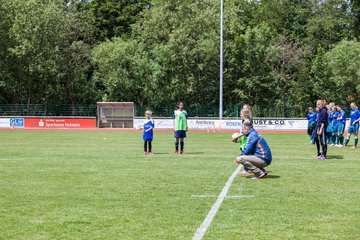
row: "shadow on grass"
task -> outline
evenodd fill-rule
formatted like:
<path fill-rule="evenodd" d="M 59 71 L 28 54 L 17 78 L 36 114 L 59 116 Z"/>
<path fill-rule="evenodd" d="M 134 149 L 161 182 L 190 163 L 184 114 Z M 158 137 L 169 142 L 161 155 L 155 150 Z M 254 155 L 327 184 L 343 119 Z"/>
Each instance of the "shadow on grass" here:
<path fill-rule="evenodd" d="M 329 155 L 328 154 L 327 159 L 344 159 L 344 156 L 340 155 Z"/>
<path fill-rule="evenodd" d="M 265 177 L 261 179 L 258 180 L 274 179 L 278 179 L 282 176 L 276 175 L 269 175 L 271 174 L 268 175 Z M 250 179 L 254 176 L 252 175 L 248 176 L 246 178 Z"/>
<path fill-rule="evenodd" d="M 263 179 L 277 179 L 282 177 L 278 175 L 268 175 Z"/>
<path fill-rule="evenodd" d="M 154 152 L 154 155 L 173 155 L 175 156 L 174 152 Z M 185 155 L 198 155 L 205 154 L 205 152 L 185 152 L 184 156 Z M 180 151 L 178 155 L 182 155 L 180 153 Z"/>

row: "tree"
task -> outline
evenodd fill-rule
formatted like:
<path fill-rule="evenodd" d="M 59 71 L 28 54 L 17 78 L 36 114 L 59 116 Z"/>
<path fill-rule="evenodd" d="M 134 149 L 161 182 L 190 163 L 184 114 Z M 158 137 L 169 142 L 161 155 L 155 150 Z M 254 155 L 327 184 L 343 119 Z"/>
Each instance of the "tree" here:
<path fill-rule="evenodd" d="M 110 99 L 118 101 L 125 98 L 129 101 L 139 101 L 145 103 L 157 103 L 174 102 L 181 99 L 188 102 L 205 103 L 213 103 L 218 100 L 214 96 L 218 88 L 218 29 L 213 26 L 218 24 L 219 19 L 214 17 L 218 12 L 218 8 L 206 2 L 157 0 L 153 2 L 152 8 L 144 12 L 144 20 L 135 24 L 133 31 L 133 41 L 117 38 L 99 45 L 94 52 L 94 58 L 99 68 L 95 76 L 97 81 L 103 81 L 107 87 L 107 93 L 114 92 L 110 87 L 121 87 L 124 96 L 109 94 Z"/>
<path fill-rule="evenodd" d="M 105 90 L 102 96 L 102 101 L 133 101 L 137 103 L 143 103 L 148 96 L 153 94 L 156 99 L 156 95 L 152 93 L 147 94 L 149 90 L 157 87 L 161 90 L 161 87 L 153 86 L 150 80 L 151 76 L 152 65 L 147 58 L 141 55 L 141 50 L 139 51 L 140 44 L 134 41 L 126 41 L 119 38 L 115 38 L 111 41 L 108 41 L 96 47 L 93 52 L 93 59 L 98 67 L 94 75 L 94 81 L 104 85 Z"/>
<path fill-rule="evenodd" d="M 235 47 L 238 60 L 237 62 L 239 71 L 238 75 L 238 79 L 233 79 L 236 83 L 235 89 L 232 91 L 238 96 L 239 102 L 246 102 L 252 105 L 257 104 L 268 104 L 274 97 L 273 92 L 274 84 L 274 80 L 271 74 L 272 68 L 279 56 L 281 49 L 275 45 L 275 40 L 274 35 L 269 28 L 265 26 L 260 26 L 262 27 L 248 28 L 245 32 L 245 34 L 239 35 L 236 40 L 237 44 Z"/>
<path fill-rule="evenodd" d="M 353 26 L 354 32 L 354 36 L 357 37 L 357 40 L 360 40 L 359 38 L 360 36 L 360 0 L 351 0 L 350 3 L 351 14 L 354 18 Z"/>
<path fill-rule="evenodd" d="M 272 74 L 273 75 L 275 88 L 272 90 L 277 97 L 277 101 L 284 104 L 298 105 L 296 101 L 293 102 L 291 87 L 295 86 L 293 84 L 299 81 L 299 73 L 304 64 L 304 58 L 306 54 L 309 50 L 305 47 L 301 47 L 298 43 L 289 41 L 285 36 L 279 36 L 277 40 L 276 39 L 276 44 L 280 51 L 279 55 L 274 64 Z M 297 87 L 296 90 L 300 90 Z"/>
<path fill-rule="evenodd" d="M 16 83 L 15 73 L 15 60 L 11 56 L 8 49 L 12 46 L 13 42 L 9 34 L 9 31 L 11 27 L 12 21 L 12 15 L 9 7 L 5 0 L 0 0 L 0 101 L 3 103 L 10 103 L 16 99 L 16 95 L 14 93 L 16 88 L 14 83 Z"/>
<path fill-rule="evenodd" d="M 337 92 L 335 83 L 331 80 L 326 62 L 325 56 L 326 52 L 323 47 L 319 46 L 314 53 L 309 53 L 307 57 L 307 61 L 308 67 L 303 70 L 307 72 L 308 79 L 303 79 L 301 85 L 295 86 L 298 87 L 293 90 L 299 90 L 300 94 L 299 94 L 297 99 L 302 102 L 306 101 L 310 104 L 314 104 L 315 99 L 325 99 L 330 102 L 335 101 L 334 96 Z M 311 99 L 313 101 L 307 101 Z"/>
<path fill-rule="evenodd" d="M 144 9 L 148 9 L 151 5 L 150 0 L 138 1 L 140 0 L 94 0 L 92 1 L 81 1 L 77 3 L 78 11 L 82 12 L 86 12 L 89 19 L 93 19 L 94 24 L 96 28 L 96 38 L 99 42 L 115 37 L 119 37 L 125 35 L 130 36 L 131 30 L 131 25 L 138 21 L 141 17 L 141 14 Z"/>
<path fill-rule="evenodd" d="M 325 59 L 327 63 L 327 66 L 331 74 L 331 79 L 336 85 L 336 101 L 340 101 L 344 102 L 345 97 L 347 103 L 354 101 L 360 97 L 360 43 L 356 41 L 343 40 L 327 53 L 325 55 Z"/>
<path fill-rule="evenodd" d="M 306 27 L 308 23 L 309 18 L 313 16 L 312 7 L 317 4 L 317 1 L 301 0 L 284 0 L 280 1 L 268 0 L 264 0 L 260 1 L 252 1 L 255 6 L 255 10 L 253 14 L 252 26 L 257 26 L 263 24 L 265 24 L 278 34 L 286 37 L 291 41 L 298 42 L 302 39 L 306 37 Z"/>
<path fill-rule="evenodd" d="M 313 6 L 314 10 L 314 15 L 308 20 L 307 29 L 306 27 L 307 35 L 306 42 L 315 47 L 320 46 L 327 50 L 328 50 L 335 44 L 342 40 L 342 39 L 351 37 L 353 33 L 352 30 L 353 17 L 349 14 L 348 10 L 349 10 L 347 2 L 342 0 L 329 0 L 325 1 L 321 1 L 317 2 L 317 4 Z"/>
<path fill-rule="evenodd" d="M 58 68 L 56 62 L 56 58 L 59 53 L 58 45 L 60 40 L 58 34 L 61 30 L 60 22 L 63 22 L 63 17 L 61 13 L 62 7 L 57 1 L 50 1 L 46 4 L 42 4 L 34 0 L 25 1 L 19 0 L 9 2 L 9 7 L 14 12 L 12 25 L 9 30 L 9 34 L 13 41 L 13 45 L 8 49 L 16 60 L 17 72 L 17 82 L 16 94 L 18 97 L 17 102 L 25 103 L 30 103 L 39 101 L 44 102 L 48 100 L 52 95 L 56 94 L 56 84 L 53 77 Z"/>
<path fill-rule="evenodd" d="M 83 92 L 90 92 L 87 83 L 89 71 L 91 67 L 91 55 L 92 33 L 91 26 L 80 17 L 69 9 L 65 12 L 65 3 L 61 0 L 40 2 L 35 0 L 16 0 L 4 2 L 0 7 L 4 12 L 2 24 L 4 28 L 0 33 L 2 37 L 1 42 L 1 58 L 6 60 L 0 64 L 1 77 L 0 81 L 4 86 L 1 96 L 9 103 L 41 103 L 50 104 L 87 102 L 91 94 Z"/>
<path fill-rule="evenodd" d="M 62 25 L 62 31 L 60 34 L 61 41 L 59 46 L 60 54 L 57 64 L 59 64 L 60 72 L 58 75 L 60 88 L 62 89 L 61 96 L 62 102 L 74 104 L 83 103 L 94 103 L 101 96 L 100 92 L 104 89 L 100 86 L 96 86 L 94 82 L 92 82 L 92 76 L 94 69 L 91 53 L 95 45 L 95 30 L 92 22 L 84 16 L 84 13 L 76 11 L 76 9 L 72 8 L 65 11 L 65 19 Z"/>

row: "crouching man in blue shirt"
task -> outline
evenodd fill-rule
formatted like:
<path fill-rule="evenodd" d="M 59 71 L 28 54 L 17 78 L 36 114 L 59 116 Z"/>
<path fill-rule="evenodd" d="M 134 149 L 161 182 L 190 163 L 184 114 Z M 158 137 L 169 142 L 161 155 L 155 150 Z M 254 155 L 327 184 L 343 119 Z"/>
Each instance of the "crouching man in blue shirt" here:
<path fill-rule="evenodd" d="M 253 179 L 257 179 L 264 178 L 268 173 L 264 168 L 270 165 L 272 160 L 272 155 L 269 147 L 267 143 L 263 137 L 259 135 L 253 127 L 251 123 L 247 123 L 245 122 L 242 127 L 242 131 L 247 137 L 247 142 L 245 148 L 241 153 L 235 160 L 234 162 L 238 164 L 242 164 L 246 168 L 250 170 L 254 175 Z"/>

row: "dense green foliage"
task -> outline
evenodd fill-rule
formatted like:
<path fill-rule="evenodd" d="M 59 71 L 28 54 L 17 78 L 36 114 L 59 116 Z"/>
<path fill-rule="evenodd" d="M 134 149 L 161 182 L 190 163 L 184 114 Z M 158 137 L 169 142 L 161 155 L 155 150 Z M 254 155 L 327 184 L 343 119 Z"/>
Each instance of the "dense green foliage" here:
<path fill-rule="evenodd" d="M 123 132 L 59 132 L 1 131 L 2 138 L 0 162 L 0 219 L 0 239 L 105 239 L 109 240 L 146 239 L 190 239 L 208 214 L 218 195 L 236 167 L 232 161 L 238 153 L 238 145 L 230 141 L 231 133 L 189 133 L 185 145 L 186 155 L 173 155 L 173 133 L 155 133 L 153 142 L 154 156 L 143 156 L 142 132 L 127 133 Z M 360 216 L 359 165 L 359 150 L 330 148 L 327 161 L 315 160 L 315 146 L 308 143 L 308 138 L 305 134 L 263 134 L 273 150 L 274 161 L 268 168 L 269 176 L 258 181 L 237 174 L 227 196 L 256 196 L 252 198 L 225 198 L 203 239 L 207 240 L 252 239 L 298 239 L 307 240 L 330 239 L 357 239 Z M 197 198 L 191 195 L 210 195 L 210 197 Z"/>
<path fill-rule="evenodd" d="M 199 1 L 179 0 L 120 1 L 116 0 L 75 1 L 53 0 L 40 1 L 32 0 L 0 0 L 0 102 L 11 104 L 85 104 L 100 101 L 133 101 L 139 104 L 159 106 L 182 100 L 189 104 L 204 104 L 217 105 L 219 101 L 219 50 L 220 0 Z M 264 106 L 301 106 L 311 104 L 319 97 L 345 104 L 359 99 L 360 91 L 359 55 L 360 51 L 360 1 L 330 0 L 265 0 L 259 1 L 237 0 L 224 0 L 224 104 L 238 104 L 247 103 Z"/>

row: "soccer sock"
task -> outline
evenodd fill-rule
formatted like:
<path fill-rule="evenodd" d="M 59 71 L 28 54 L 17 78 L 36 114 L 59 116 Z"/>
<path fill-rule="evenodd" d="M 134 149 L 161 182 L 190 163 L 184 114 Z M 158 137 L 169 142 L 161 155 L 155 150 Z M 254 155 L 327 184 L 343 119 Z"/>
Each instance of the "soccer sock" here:
<path fill-rule="evenodd" d="M 182 141 L 180 141 L 180 148 L 182 152 L 184 149 L 184 142 Z"/>
<path fill-rule="evenodd" d="M 152 152 L 152 142 L 150 141 L 148 141 L 148 146 L 149 152 Z"/>
<path fill-rule="evenodd" d="M 147 141 L 144 141 L 144 152 L 147 152 Z"/>
<path fill-rule="evenodd" d="M 334 135 L 336 134 L 332 135 L 332 144 L 335 144 L 336 142 L 336 135 Z"/>
<path fill-rule="evenodd" d="M 340 138 L 340 144 L 343 145 L 344 141 L 344 137 L 342 135 Z"/>
<path fill-rule="evenodd" d="M 348 137 L 345 141 L 345 147 L 348 143 L 349 141 Z"/>
<path fill-rule="evenodd" d="M 336 144 L 338 145 L 340 142 L 340 137 L 338 135 L 336 138 Z"/>
<path fill-rule="evenodd" d="M 357 146 L 358 142 L 358 138 L 355 138 L 354 140 L 355 144 L 355 148 Z"/>
<path fill-rule="evenodd" d="M 331 144 L 331 135 L 328 133 L 326 133 L 327 143 L 330 144 Z"/>
<path fill-rule="evenodd" d="M 179 142 L 176 141 L 175 144 L 175 148 L 177 152 L 179 147 Z"/>

